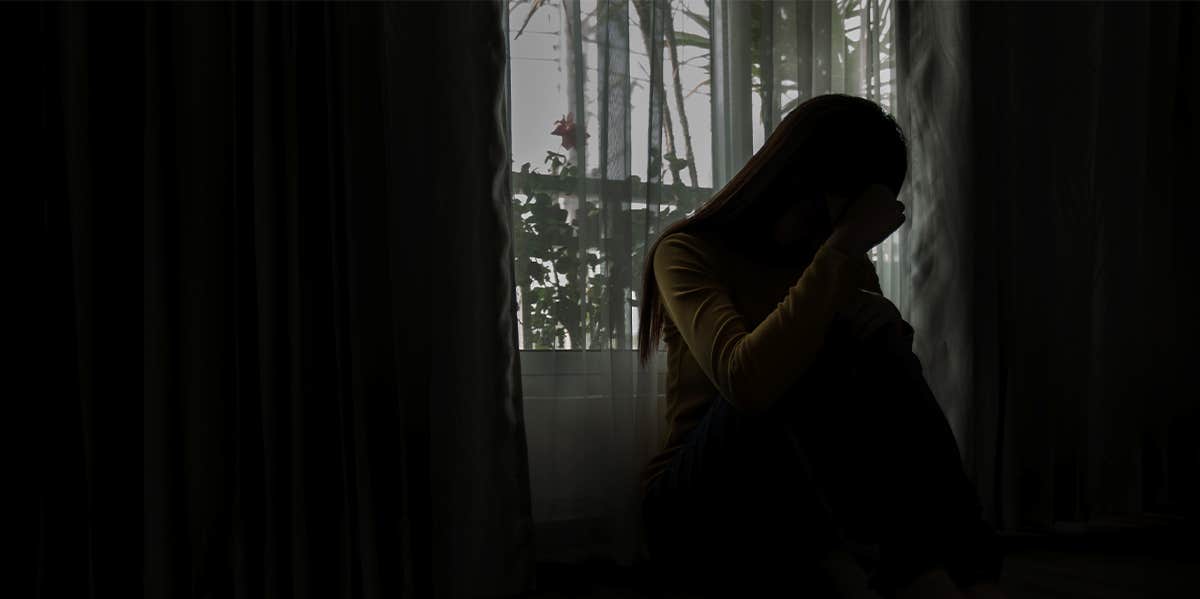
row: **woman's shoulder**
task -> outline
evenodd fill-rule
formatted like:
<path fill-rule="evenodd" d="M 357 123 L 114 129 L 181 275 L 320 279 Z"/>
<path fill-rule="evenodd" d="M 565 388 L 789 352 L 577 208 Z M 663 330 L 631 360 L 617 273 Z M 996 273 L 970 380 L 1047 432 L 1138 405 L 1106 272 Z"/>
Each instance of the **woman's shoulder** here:
<path fill-rule="evenodd" d="M 663 237 L 655 253 L 653 266 L 660 277 L 673 267 L 684 267 L 684 271 L 695 273 L 702 272 L 711 277 L 724 278 L 731 272 L 731 255 L 730 250 L 720 236 L 709 231 L 676 231 Z"/>
<path fill-rule="evenodd" d="M 683 251 L 705 255 L 715 255 L 727 250 L 720 237 L 711 231 L 701 230 L 686 230 L 671 233 L 663 237 L 659 244 L 660 248 L 671 248 L 667 251 Z"/>

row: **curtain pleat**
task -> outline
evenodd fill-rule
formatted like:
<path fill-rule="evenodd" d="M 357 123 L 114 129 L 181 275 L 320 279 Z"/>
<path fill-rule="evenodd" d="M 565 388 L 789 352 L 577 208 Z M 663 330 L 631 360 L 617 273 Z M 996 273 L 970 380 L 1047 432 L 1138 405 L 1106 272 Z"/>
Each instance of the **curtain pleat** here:
<path fill-rule="evenodd" d="M 118 537 L 128 536 L 127 523 L 112 512 L 113 412 L 126 394 L 90 363 L 127 361 L 114 315 L 90 290 L 109 296 L 122 282 L 92 277 L 94 259 L 113 271 L 111 250 L 93 251 L 94 241 L 124 236 L 112 215 L 131 197 L 143 196 L 143 587 L 146 597 L 503 597 L 533 588 L 534 536 L 516 334 L 509 209 L 502 3 L 443 3 L 354 4 L 332 3 L 176 4 L 127 5 L 49 4 L 37 6 L 47 51 L 41 79 L 47 244 L 65 275 L 45 293 L 57 372 L 39 416 L 41 467 L 33 596 L 112 596 Z"/>
<path fill-rule="evenodd" d="M 1196 516 L 1198 455 L 1192 432 L 1198 427 L 1196 380 L 1188 374 L 1191 335 L 1198 330 L 1195 312 L 1184 308 L 1195 294 L 1196 247 L 1182 231 L 1196 218 L 1195 192 L 1187 182 L 1196 162 L 1200 100 L 1195 75 L 1200 14 L 1191 3 L 1040 5 L 900 2 L 898 8 L 903 122 L 913 141 L 911 259 L 913 272 L 912 321 L 930 385 L 942 400 L 980 490 L 987 516 L 1003 529 L 1077 532 L 1169 527 Z"/>

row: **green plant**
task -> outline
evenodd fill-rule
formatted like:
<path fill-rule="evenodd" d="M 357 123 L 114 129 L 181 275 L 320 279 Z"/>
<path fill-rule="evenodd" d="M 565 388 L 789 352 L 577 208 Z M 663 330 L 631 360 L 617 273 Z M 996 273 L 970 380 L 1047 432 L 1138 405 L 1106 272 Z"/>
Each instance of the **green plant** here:
<path fill-rule="evenodd" d="M 607 277 L 603 268 L 604 259 L 601 248 L 594 246 L 584 247 L 581 241 L 578 221 L 561 204 L 575 197 L 558 190 L 570 188 L 578 181 L 577 167 L 563 154 L 548 150 L 545 160 L 548 170 L 543 174 L 526 163 L 521 166 L 520 186 L 512 197 L 516 281 L 521 299 L 521 320 L 525 349 L 560 349 L 568 347 L 582 349 L 586 340 L 594 347 L 606 336 L 607 328 L 601 317 L 608 298 Z M 600 217 L 597 202 L 585 201 L 580 208 L 591 219 Z"/>

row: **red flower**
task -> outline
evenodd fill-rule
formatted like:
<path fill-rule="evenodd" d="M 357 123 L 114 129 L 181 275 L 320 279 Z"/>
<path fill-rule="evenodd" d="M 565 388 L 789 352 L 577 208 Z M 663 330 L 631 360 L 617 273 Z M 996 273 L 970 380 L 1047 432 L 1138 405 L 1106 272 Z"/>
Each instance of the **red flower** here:
<path fill-rule="evenodd" d="M 561 146 L 567 150 L 573 149 L 576 145 L 576 124 L 573 120 L 573 113 L 569 113 L 560 120 L 555 121 L 555 127 L 550 135 L 556 135 L 561 137 Z M 584 131 L 585 139 L 591 136 Z"/>

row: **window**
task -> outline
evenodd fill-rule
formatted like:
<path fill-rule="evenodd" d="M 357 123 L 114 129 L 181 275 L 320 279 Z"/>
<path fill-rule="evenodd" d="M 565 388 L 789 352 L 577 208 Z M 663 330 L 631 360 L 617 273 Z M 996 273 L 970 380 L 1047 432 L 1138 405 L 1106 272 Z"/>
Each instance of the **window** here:
<path fill-rule="evenodd" d="M 864 95 L 893 110 L 892 0 L 849 0 L 805 2 L 689 0 L 509 0 L 510 102 L 513 158 L 512 209 L 521 349 L 637 350 L 638 304 L 645 247 L 667 226 L 702 204 L 759 147 L 782 115 L 810 96 L 834 91 Z M 876 260 L 894 261 L 894 245 L 885 243 L 874 251 Z"/>

